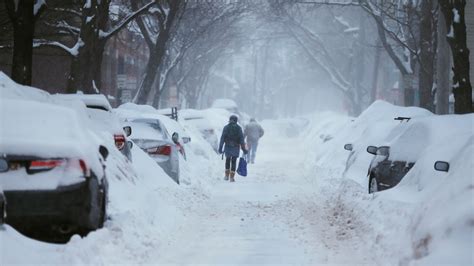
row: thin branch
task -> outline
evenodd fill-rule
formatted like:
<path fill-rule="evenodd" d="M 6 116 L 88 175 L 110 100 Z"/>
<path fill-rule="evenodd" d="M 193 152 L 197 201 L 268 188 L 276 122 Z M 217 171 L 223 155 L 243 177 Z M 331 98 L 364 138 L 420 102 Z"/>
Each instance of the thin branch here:
<path fill-rule="evenodd" d="M 109 38 L 119 31 L 134 19 L 138 16 L 142 14 L 146 11 L 157 2 L 153 1 L 152 1 L 128 16 L 124 19 L 117 25 L 111 30 L 107 33 L 101 32 L 100 37 L 100 38 L 105 40 Z"/>

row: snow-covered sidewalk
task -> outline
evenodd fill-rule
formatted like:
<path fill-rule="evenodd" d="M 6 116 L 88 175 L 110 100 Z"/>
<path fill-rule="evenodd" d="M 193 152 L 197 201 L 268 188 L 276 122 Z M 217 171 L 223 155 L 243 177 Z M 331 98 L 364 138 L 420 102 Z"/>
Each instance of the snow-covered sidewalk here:
<path fill-rule="evenodd" d="M 274 124 L 267 123 L 268 134 L 262 139 L 257 156 L 257 163 L 249 166 L 249 174 L 246 178 L 238 176 L 235 183 L 221 182 L 212 187 L 207 201 L 198 209 L 194 209 L 186 219 L 189 223 L 184 225 L 171 241 L 162 245 L 155 256 L 150 256 L 150 263 L 193 264 L 278 265 L 313 265 L 326 263 L 376 264 L 375 255 L 370 253 L 365 236 L 361 230 L 371 230 L 351 217 L 349 211 L 345 211 L 339 202 L 335 201 L 337 191 L 343 191 L 342 187 L 332 187 L 325 191 L 309 180 L 317 179 L 317 173 L 307 172 L 309 168 L 304 166 L 304 158 L 309 148 L 297 138 L 285 137 Z"/>
<path fill-rule="evenodd" d="M 151 258 L 150 263 L 209 264 L 221 264 L 225 263 L 238 264 L 313 264 L 318 261 L 321 254 L 314 253 L 316 243 L 305 242 L 309 236 L 298 235 L 297 232 L 305 229 L 309 230 L 312 225 L 303 219 L 289 223 L 300 206 L 294 204 L 295 197 L 302 197 L 312 192 L 306 185 L 300 170 L 302 160 L 295 160 L 296 156 L 301 156 L 301 148 L 294 145 L 294 141 L 267 138 L 261 143 L 256 165 L 249 165 L 249 174 L 246 178 L 238 176 L 235 184 L 223 181 L 213 187 L 210 197 L 202 209 L 195 210 L 193 216 L 186 220 L 190 222 L 176 237 L 174 241 L 163 247 L 155 258 Z"/>

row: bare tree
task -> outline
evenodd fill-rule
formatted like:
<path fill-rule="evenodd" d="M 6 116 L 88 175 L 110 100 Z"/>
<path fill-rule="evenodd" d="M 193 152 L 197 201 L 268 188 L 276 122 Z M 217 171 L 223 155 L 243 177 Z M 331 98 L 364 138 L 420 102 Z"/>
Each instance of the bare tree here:
<path fill-rule="evenodd" d="M 32 77 L 32 66 L 33 44 L 33 40 L 35 25 L 37 19 L 46 7 L 45 1 L 26 0 L 18 1 L 10 0 L 6 0 L 5 4 L 7 12 L 13 26 L 13 50 L 12 71 L 11 75 L 13 80 L 21 84 L 27 85 L 31 85 Z"/>
<path fill-rule="evenodd" d="M 470 71 L 469 54 L 470 52 L 467 46 L 467 42 L 465 18 L 465 12 L 466 0 L 439 0 L 440 8 L 444 15 L 446 26 L 448 30 L 447 39 L 451 49 L 453 60 L 453 92 L 455 101 L 454 106 L 455 113 L 460 114 L 469 113 L 473 112 L 472 103 L 472 87 L 470 82 L 469 69 Z"/>
<path fill-rule="evenodd" d="M 157 6 L 150 15 L 143 17 L 137 19 L 137 23 L 141 32 L 144 37 L 150 52 L 149 59 L 146 67 L 146 71 L 143 79 L 134 98 L 134 102 L 142 104 L 146 104 L 160 67 L 164 61 L 165 55 L 168 51 L 168 44 L 170 39 L 172 38 L 173 30 L 175 30 L 184 10 L 186 5 L 186 1 L 180 0 L 167 0 L 159 1 L 157 0 Z M 136 2 L 132 2 L 132 7 L 135 11 L 138 9 Z M 154 93 L 159 93 L 155 96 L 159 98 L 160 88 L 157 88 Z M 158 82 L 157 86 L 163 85 Z"/>
<path fill-rule="evenodd" d="M 436 92 L 436 114 L 449 114 L 449 96 L 451 92 L 450 83 L 451 58 L 449 45 L 446 38 L 447 32 L 446 28 L 446 24 L 444 16 L 442 12 L 438 12 L 437 52 L 436 53 L 436 77 L 437 81 Z"/>
<path fill-rule="evenodd" d="M 193 107 L 197 106 L 199 98 L 206 88 L 205 86 L 211 69 L 221 55 L 223 56 L 228 47 L 238 36 L 238 32 L 234 24 L 238 22 L 248 9 L 248 5 L 237 2 L 231 3 L 212 2 L 207 4 L 199 3 L 196 5 L 188 5 L 186 11 L 180 24 L 180 29 L 173 40 L 174 48 L 179 50 L 175 51 L 175 57 L 169 56 L 170 60 L 174 64 L 167 64 L 160 77 L 168 77 L 171 72 L 175 78 L 174 83 L 177 87 L 181 95 L 184 95 L 188 103 Z M 196 24 L 196 20 L 200 20 L 200 23 Z"/>
<path fill-rule="evenodd" d="M 74 44 L 70 46 L 63 42 L 61 37 L 57 40 L 44 38 L 35 40 L 35 47 L 47 46 L 54 47 L 61 49 L 71 56 L 72 61 L 68 81 L 67 90 L 72 93 L 80 90 L 86 93 L 99 93 L 101 85 L 101 71 L 102 59 L 106 43 L 109 39 L 125 27 L 125 26 L 156 3 L 150 1 L 134 12 L 129 12 L 122 18 L 112 22 L 110 11 L 111 0 L 84 0 L 82 7 L 77 5 L 66 8 L 58 6 L 51 10 L 53 15 L 58 13 L 62 14 L 66 13 L 70 21 L 59 19 L 45 22 L 53 31 L 64 32 L 75 40 Z M 80 23 L 74 23 L 74 21 L 80 21 Z"/>
<path fill-rule="evenodd" d="M 351 81 L 357 83 L 360 81 L 354 80 L 350 80 L 350 77 L 344 69 L 342 65 L 337 63 L 330 51 L 327 49 L 325 44 L 318 34 L 313 32 L 301 22 L 296 20 L 295 17 L 301 16 L 301 10 L 297 10 L 296 15 L 291 14 L 285 6 L 280 3 L 273 3 L 271 5 L 281 24 L 288 32 L 300 45 L 304 51 L 308 54 L 315 64 L 319 65 L 328 75 L 335 86 L 345 97 L 346 101 L 349 103 L 350 113 L 356 115 L 360 113 L 362 109 L 362 97 L 364 93 L 363 93 L 355 87 L 358 86 Z M 341 30 L 341 32 L 347 29 L 345 24 Z M 355 42 L 357 40 L 352 39 L 351 42 Z M 350 62 L 345 66 L 350 66 Z"/>

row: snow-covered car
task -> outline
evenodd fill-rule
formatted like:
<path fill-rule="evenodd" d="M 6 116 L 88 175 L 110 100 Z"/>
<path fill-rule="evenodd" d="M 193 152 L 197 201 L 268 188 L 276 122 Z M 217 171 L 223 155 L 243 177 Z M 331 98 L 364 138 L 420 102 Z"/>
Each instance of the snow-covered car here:
<path fill-rule="evenodd" d="M 7 217 L 6 222 L 21 231 L 51 230 L 63 234 L 78 233 L 83 234 L 102 227 L 106 218 L 108 190 L 108 183 L 104 169 L 104 162 L 108 154 L 108 149 L 101 145 L 100 140 L 94 132 L 88 129 L 86 125 L 80 123 L 77 113 L 72 109 L 57 105 L 23 100 L 2 100 L 0 107 L 0 120 L 2 124 L 0 131 L 1 138 L 0 145 L 0 185 L 3 189 L 7 204 Z"/>
<path fill-rule="evenodd" d="M 224 99 L 218 99 L 214 100 L 211 106 L 211 108 L 216 108 L 225 109 L 231 113 L 235 114 L 239 114 L 239 111 L 238 106 L 235 101 L 231 99 L 227 99 L 223 98 Z"/>
<path fill-rule="evenodd" d="M 377 146 L 367 146 L 367 152 L 374 155 L 368 170 L 368 189 L 369 193 L 373 193 L 391 188 L 397 185 L 414 166 L 427 147 L 444 144 L 447 140 L 472 134 L 472 128 L 468 127 L 464 125 L 471 115 L 457 116 L 447 115 L 445 116 L 432 116 L 411 118 L 403 117 L 398 117 L 394 120 L 401 120 L 400 124 L 396 127 L 388 134 L 386 145 Z M 440 165 L 438 169 L 444 169 Z"/>
<path fill-rule="evenodd" d="M 183 126 L 175 120 L 170 118 L 166 120 L 163 116 L 160 120 L 165 126 L 169 133 L 170 132 L 174 132 L 178 134 L 180 143 L 187 144 L 192 141 L 191 140 L 191 136 Z"/>
<path fill-rule="evenodd" d="M 238 107 L 238 106 L 234 100 L 230 99 L 222 98 L 224 99 L 218 99 L 214 100 L 211 106 L 211 109 L 223 109 L 227 111 L 231 114 L 237 115 L 239 119 L 239 123 L 244 126 L 249 123 L 251 117 L 247 114 L 241 111 Z"/>
<path fill-rule="evenodd" d="M 62 100 L 80 100 L 86 105 L 88 114 L 93 123 L 93 125 L 96 130 L 108 133 L 112 135 L 114 139 L 115 145 L 122 154 L 131 161 L 132 160 L 131 149 L 131 145 L 127 142 L 127 138 L 130 134 L 130 128 L 126 128 L 122 126 L 119 119 L 112 111 L 112 107 L 106 97 L 102 94 L 56 94 L 52 96 Z"/>
<path fill-rule="evenodd" d="M 368 188 L 368 192 L 372 193 L 380 191 L 391 188 L 397 185 L 413 166 L 414 166 L 415 162 L 392 160 L 389 159 L 390 151 L 390 146 L 382 146 L 378 147 L 374 146 L 367 147 L 367 152 L 371 154 L 375 155 L 373 159 L 370 164 L 368 172 L 369 181 Z"/>
<path fill-rule="evenodd" d="M 216 131 L 210 122 L 202 112 L 198 110 L 192 110 L 183 110 L 180 114 L 180 119 L 187 125 L 195 127 L 201 134 L 204 139 L 210 144 L 213 149 L 217 152 L 218 148 L 218 139 Z"/>
<path fill-rule="evenodd" d="M 132 127 L 132 133 L 130 137 L 134 143 L 144 151 L 159 164 L 166 173 L 179 185 L 179 177 L 180 173 L 179 168 L 179 148 L 177 144 L 173 142 L 172 138 L 165 126 L 159 119 L 152 115 L 150 118 L 145 116 L 134 118 L 128 118 L 127 123 Z"/>

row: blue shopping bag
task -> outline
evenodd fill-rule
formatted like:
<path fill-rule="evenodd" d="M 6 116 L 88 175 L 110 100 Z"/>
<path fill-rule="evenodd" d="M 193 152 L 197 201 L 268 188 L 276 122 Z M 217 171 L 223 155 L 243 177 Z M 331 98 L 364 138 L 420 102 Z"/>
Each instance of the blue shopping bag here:
<path fill-rule="evenodd" d="M 247 162 L 245 158 L 244 157 L 240 157 L 238 166 L 237 171 L 237 173 L 241 176 L 247 176 Z"/>

